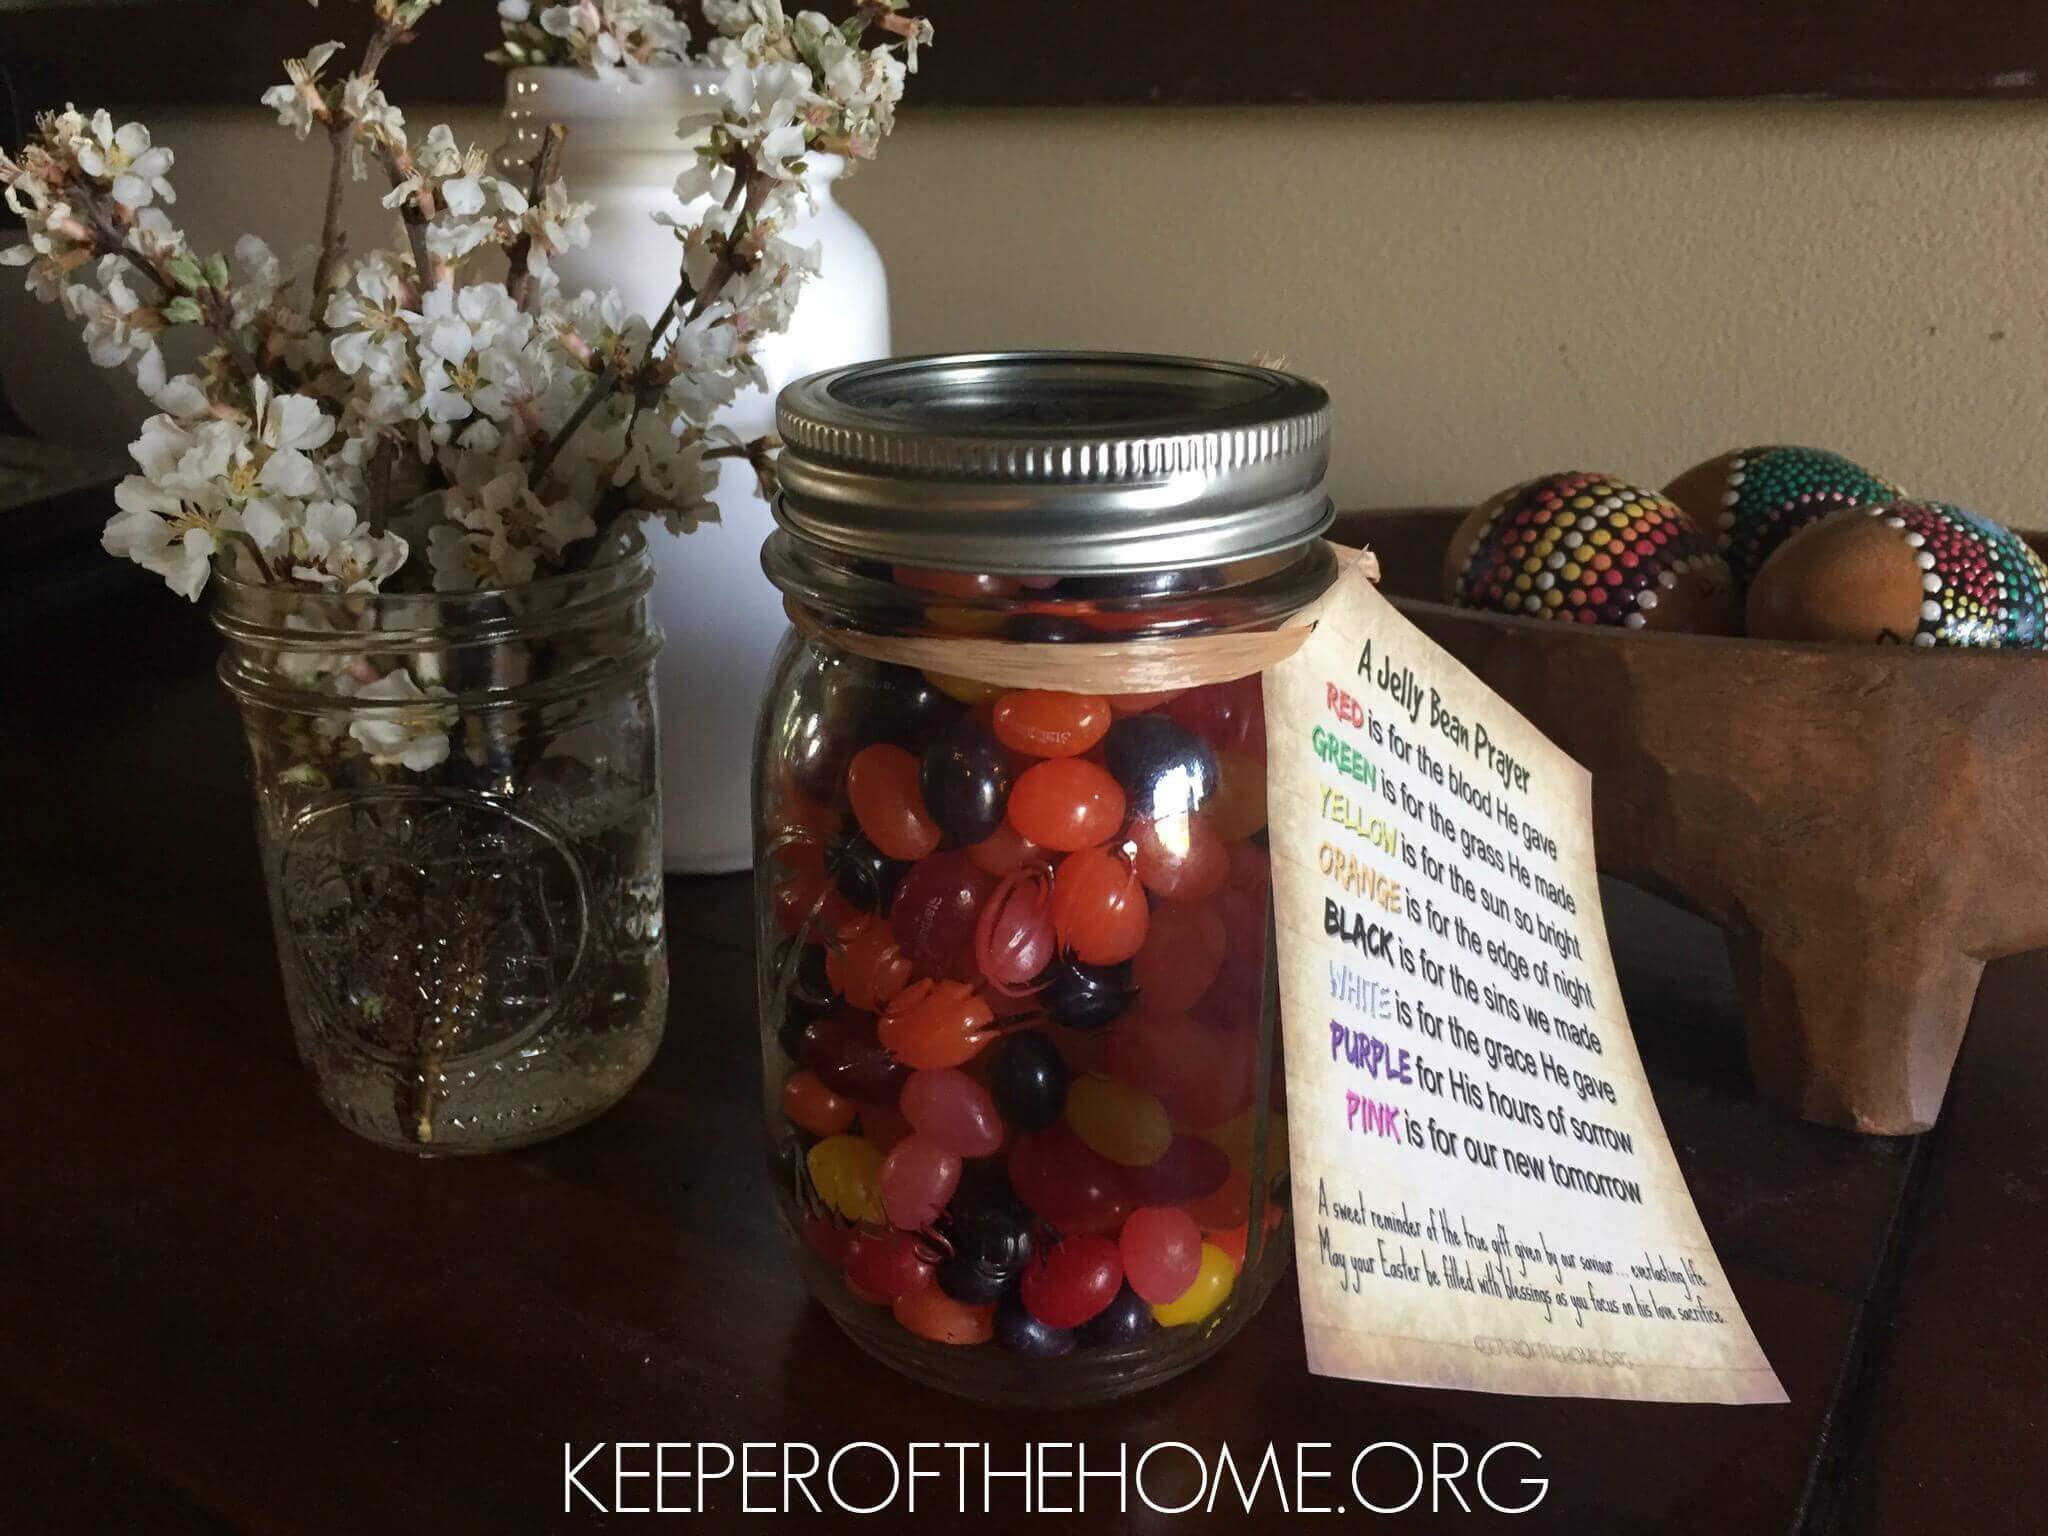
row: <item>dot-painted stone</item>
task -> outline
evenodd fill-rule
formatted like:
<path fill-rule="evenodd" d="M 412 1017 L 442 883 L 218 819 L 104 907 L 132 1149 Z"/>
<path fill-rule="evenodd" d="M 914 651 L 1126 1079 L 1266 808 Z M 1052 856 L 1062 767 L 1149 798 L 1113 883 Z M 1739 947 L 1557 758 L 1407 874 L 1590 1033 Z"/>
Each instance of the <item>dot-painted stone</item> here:
<path fill-rule="evenodd" d="M 1596 472 L 1567 472 L 1532 481 L 1495 496 L 1475 510 L 1453 535 L 1446 561 L 1446 590 L 1451 601 L 1461 606 L 1547 620 L 1723 634 L 1733 629 L 1734 611 L 1727 568 L 1706 535 L 1676 505 L 1659 494 Z"/>
<path fill-rule="evenodd" d="M 1748 598 L 1749 632 L 1756 637 L 1795 640 L 1901 643 L 1924 647 L 2032 648 L 2048 647 L 2048 565 L 2020 536 L 1980 515 L 1945 503 L 1900 500 L 1839 512 L 1788 539 L 1758 573 Z"/>
<path fill-rule="evenodd" d="M 1787 538 L 1809 524 L 1844 508 L 1897 499 L 1905 494 L 1889 480 L 1837 454 L 1824 450 L 1794 446 L 1763 446 L 1723 453 L 1685 472 L 1666 487 L 1666 495 L 1688 513 L 1700 528 L 1713 532 L 1738 593 L 1745 592 L 1764 562 Z"/>

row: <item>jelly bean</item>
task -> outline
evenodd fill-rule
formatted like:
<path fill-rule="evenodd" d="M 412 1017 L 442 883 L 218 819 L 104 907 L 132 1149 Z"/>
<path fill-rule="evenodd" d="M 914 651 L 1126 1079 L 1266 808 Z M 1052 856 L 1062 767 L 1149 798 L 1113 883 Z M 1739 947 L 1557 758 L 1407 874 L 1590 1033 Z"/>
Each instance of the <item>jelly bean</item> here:
<path fill-rule="evenodd" d="M 877 1177 L 883 1208 L 890 1225 L 900 1229 L 919 1230 L 932 1224 L 956 1191 L 961 1173 L 961 1158 L 925 1136 L 913 1134 L 896 1144 L 883 1160 Z"/>
<path fill-rule="evenodd" d="M 814 1212 L 804 1216 L 801 1226 L 802 1238 L 806 1246 L 822 1260 L 836 1269 L 843 1267 L 845 1246 L 851 1230 L 827 1214 Z"/>
<path fill-rule="evenodd" d="M 1206 1198 L 1221 1188 L 1229 1179 L 1233 1166 L 1225 1150 L 1203 1137 L 1176 1133 L 1164 1154 L 1150 1165 L 1129 1170 L 1125 1183 L 1132 1198 L 1150 1205 L 1178 1205 Z"/>
<path fill-rule="evenodd" d="M 1005 1181 L 1001 1197 L 978 1202 L 963 1176 L 963 1189 L 957 1193 L 947 1226 L 954 1257 L 972 1264 L 987 1273 L 1015 1276 L 1029 1262 L 1036 1248 L 1038 1220 L 1015 1196 Z"/>
<path fill-rule="evenodd" d="M 1062 758 L 1078 756 L 1098 744 L 1110 730 L 1112 719 L 1108 701 L 1102 697 L 1045 690 L 1023 690 L 1003 695 L 996 703 L 992 720 L 994 734 L 1003 745 L 1019 753 L 1039 758 Z"/>
<path fill-rule="evenodd" d="M 949 697 L 971 706 L 992 702 L 1006 691 L 1002 685 L 988 683 L 968 677 L 928 670 L 923 673 L 926 680 Z"/>
<path fill-rule="evenodd" d="M 806 1154 L 806 1165 L 819 1198 L 832 1210 L 849 1221 L 879 1224 L 884 1220 L 878 1181 L 883 1155 L 872 1143 L 861 1137 L 841 1134 L 828 1137 L 814 1144 Z"/>
<path fill-rule="evenodd" d="M 1255 675 L 1232 682 L 1193 689 L 1165 706 L 1168 716 L 1218 749 L 1249 750 L 1263 757 L 1266 745 L 1261 678 Z"/>
<path fill-rule="evenodd" d="M 1151 1306 L 1140 1297 L 1127 1281 L 1107 1307 L 1084 1327 L 1081 1334 L 1082 1342 L 1092 1348 L 1112 1349 L 1127 1348 L 1140 1342 L 1158 1328 Z"/>
<path fill-rule="evenodd" d="M 1176 1327 L 1197 1323 L 1209 1317 L 1220 1307 L 1233 1288 L 1236 1268 L 1228 1254 L 1213 1244 L 1205 1242 L 1202 1246 L 1196 1278 L 1185 1293 L 1170 1303 L 1153 1306 L 1153 1316 L 1162 1327 Z"/>
<path fill-rule="evenodd" d="M 825 936 L 858 914 L 830 884 L 821 869 L 798 874 L 776 886 L 773 897 L 777 923 L 783 933 L 813 944 L 824 942 Z"/>
<path fill-rule="evenodd" d="M 1161 1014 L 1142 1006 L 1125 1015 L 1111 1035 L 1109 1065 L 1118 1078 L 1161 1097 L 1178 1129 L 1204 1130 L 1223 1123 L 1251 1103 L 1254 1065 L 1250 1034 L 1221 1026 L 1205 1018 L 1186 1014 Z"/>
<path fill-rule="evenodd" d="M 1180 1298 L 1195 1283 L 1201 1263 L 1202 1232 L 1194 1220 L 1181 1210 L 1168 1206 L 1136 1208 L 1127 1218 L 1118 1238 L 1125 1274 L 1132 1289 L 1148 1302 L 1162 1306 Z"/>
<path fill-rule="evenodd" d="M 1223 918 L 1209 906 L 1165 906 L 1153 911 L 1146 941 L 1132 962 L 1132 975 L 1148 1012 L 1159 1014 L 1181 1014 L 1198 1002 L 1213 984 L 1224 963 L 1227 940 Z"/>
<path fill-rule="evenodd" d="M 1233 1169 L 1224 1182 L 1212 1194 L 1185 1203 L 1184 1207 L 1195 1221 L 1205 1229 L 1224 1228 L 1246 1222 L 1249 1214 L 1251 1189 L 1249 1180 L 1243 1172 Z"/>
<path fill-rule="evenodd" d="M 851 1276 L 842 1272 L 842 1281 L 845 1289 L 855 1300 L 870 1306 L 891 1306 L 890 1298 L 871 1291 Z"/>
<path fill-rule="evenodd" d="M 1006 1350 L 1028 1359 L 1053 1359 L 1069 1354 L 1075 1349 L 1079 1336 L 1075 1330 L 1053 1328 L 1036 1318 L 1017 1301 L 1008 1301 L 997 1308 L 994 1321 L 994 1333 L 997 1342 Z"/>
<path fill-rule="evenodd" d="M 1069 1071 L 1056 1045 L 1040 1030 L 1027 1030 L 1007 1035 L 994 1052 L 989 1069 L 989 1086 L 1003 1121 L 1019 1130 L 1036 1131 L 1053 1125 L 1060 1117 L 1068 1087 Z"/>
<path fill-rule="evenodd" d="M 988 1342 L 993 1336 L 995 1308 L 991 1305 L 966 1304 L 948 1295 L 939 1286 L 929 1286 L 898 1298 L 891 1309 L 898 1324 L 915 1335 L 943 1345 L 975 1345 Z"/>
<path fill-rule="evenodd" d="M 803 1028 L 813 1019 L 835 1007 L 835 1000 L 826 967 L 827 953 L 822 947 L 787 939 L 780 945 L 772 961 L 772 984 L 781 1000 L 782 1014 L 778 1030 L 778 1042 L 784 1055 L 794 1061 L 799 1053 Z"/>
<path fill-rule="evenodd" d="M 1165 714 L 1136 714 L 1117 721 L 1104 738 L 1104 765 L 1125 791 L 1133 814 L 1152 819 L 1182 816 L 1197 810 L 1215 791 L 1218 781 L 1217 759 L 1209 744 Z"/>
<path fill-rule="evenodd" d="M 858 1130 L 886 1156 L 902 1141 L 913 1133 L 908 1121 L 893 1103 L 868 1103 L 858 1105 Z"/>
<path fill-rule="evenodd" d="M 1012 595 L 1018 590 L 1018 583 L 1012 578 L 983 573 L 898 566 L 892 567 L 892 578 L 898 585 L 938 595 L 956 597 L 1004 597 Z"/>
<path fill-rule="evenodd" d="M 1243 1172 L 1251 1172 L 1253 1142 L 1259 1118 L 1251 1108 L 1247 1109 L 1205 1133 L 1204 1138 L 1224 1152 L 1233 1168 Z M 1270 1177 L 1288 1168 L 1288 1143 L 1285 1117 L 1268 1114 L 1265 1127 L 1263 1172 Z"/>
<path fill-rule="evenodd" d="M 1225 1029 L 1249 1029 L 1255 1027 L 1260 1015 L 1265 986 L 1263 956 L 1249 956 L 1226 941 L 1226 952 L 1208 991 L 1193 1012 Z M 1225 918 L 1226 933 L 1230 921 Z"/>
<path fill-rule="evenodd" d="M 805 1027 L 797 1059 L 836 1094 L 860 1102 L 893 1102 L 911 1070 L 894 1059 L 880 1043 L 873 1017 L 844 1007 L 815 1020 Z"/>
<path fill-rule="evenodd" d="M 1019 775 L 1008 799 L 1008 819 L 1019 834 L 1042 847 L 1069 853 L 1098 844 L 1112 836 L 1122 824 L 1125 811 L 1125 793 L 1105 769 L 1085 760 L 1068 758 L 1041 761 Z"/>
<path fill-rule="evenodd" d="M 934 981 L 929 978 L 917 981 L 893 998 L 878 1023 L 878 1038 L 901 1062 L 913 1069 L 956 1067 L 975 1057 L 992 1038 L 993 1016 L 987 1004 L 962 982 L 952 980 Z"/>
<path fill-rule="evenodd" d="M 1085 964 L 1103 966 L 1129 961 L 1143 944 L 1150 922 L 1150 910 L 1134 868 L 1123 856 L 1102 848 L 1086 848 L 1067 856 L 1056 869 L 1052 897 L 1052 913 L 1056 935 L 1062 947 Z"/>
<path fill-rule="evenodd" d="M 825 802 L 806 793 L 792 784 L 786 784 L 776 798 L 762 831 L 763 842 L 774 843 L 786 840 L 810 846 L 822 846 L 841 831 L 844 819 Z M 836 791 L 838 781 L 836 777 L 827 784 L 827 795 Z"/>
<path fill-rule="evenodd" d="M 978 970 L 994 990 L 1012 996 L 1028 995 L 1038 989 L 1031 985 L 1054 959 L 1058 947 L 1053 912 L 1051 879 L 1045 870 L 1034 867 L 1010 871 L 982 905 L 975 932 L 975 959 Z"/>
<path fill-rule="evenodd" d="M 780 1090 L 780 1105 L 785 1116 L 802 1130 L 819 1137 L 828 1137 L 845 1131 L 853 1122 L 856 1111 L 854 1103 L 835 1094 L 811 1071 L 800 1069 L 785 1079 Z"/>
<path fill-rule="evenodd" d="M 870 842 L 887 857 L 906 861 L 921 858 L 936 849 L 942 833 L 926 809 L 921 795 L 919 762 L 909 751 L 890 742 L 867 747 L 854 756 L 847 770 L 847 791 L 857 821 Z"/>
<path fill-rule="evenodd" d="M 1204 1234 L 1205 1241 L 1219 1250 L 1230 1260 L 1234 1273 L 1241 1273 L 1246 1262 L 1249 1225 L 1248 1221 L 1232 1228 L 1213 1230 Z"/>
<path fill-rule="evenodd" d="M 827 953 L 826 968 L 829 981 L 854 1008 L 870 1013 L 886 1005 L 913 980 L 912 960 L 905 955 L 890 925 L 871 913 L 838 929 L 836 946 Z"/>
<path fill-rule="evenodd" d="M 1062 644 L 1081 642 L 1096 638 L 1087 623 L 1078 616 L 1057 611 L 1039 610 L 1013 614 L 1003 623 L 1002 634 L 1009 640 L 1025 643 Z"/>
<path fill-rule="evenodd" d="M 1208 900 L 1223 889 L 1232 871 L 1229 852 L 1207 817 L 1189 814 L 1133 822 L 1127 836 L 1137 874 L 1148 890 L 1168 902 L 1195 903 Z"/>
<path fill-rule="evenodd" d="M 836 839 L 825 856 L 825 866 L 832 875 L 836 889 L 853 906 L 861 911 L 889 915 L 891 896 L 909 864 L 886 857 L 863 834 L 851 833 Z"/>
<path fill-rule="evenodd" d="M 1045 974 L 1041 1001 L 1048 1015 L 1057 1022 L 1075 1030 L 1091 1031 L 1118 1019 L 1138 996 L 1131 965 L 1090 966 L 1067 956 L 1055 962 Z"/>
<path fill-rule="evenodd" d="M 1068 1091 L 1065 1116 L 1075 1135 L 1090 1149 L 1125 1167 L 1142 1167 L 1157 1161 L 1167 1150 L 1173 1138 L 1173 1128 L 1165 1107 L 1153 1094 L 1118 1079 L 1100 1076 L 1077 1078 Z"/>
<path fill-rule="evenodd" d="M 1187 690 L 1181 689 L 1111 695 L 1108 700 L 1114 715 L 1121 716 L 1143 713 L 1159 707 L 1181 696 Z"/>
<path fill-rule="evenodd" d="M 1006 821 L 990 837 L 966 848 L 969 858 L 979 867 L 999 876 L 1007 874 L 1029 863 L 1043 862 L 1043 851 L 1019 833 Z"/>
<path fill-rule="evenodd" d="M 936 733 L 925 750 L 920 769 L 920 786 L 925 807 L 944 832 L 962 844 L 979 842 L 991 836 L 1004 822 L 1005 806 L 1011 783 L 1010 762 L 999 743 L 984 725 L 969 716 Z"/>
<path fill-rule="evenodd" d="M 1058 1230 L 1071 1233 L 1113 1231 L 1131 1205 L 1123 1167 L 1089 1148 L 1064 1124 L 1018 1138 L 1009 1157 L 1010 1175 L 1019 1195 L 1031 1211 Z"/>
<path fill-rule="evenodd" d="M 858 1231 L 851 1234 L 846 1244 L 844 1268 L 846 1279 L 872 1296 L 891 1302 L 931 1285 L 934 1262 L 910 1233 Z"/>
<path fill-rule="evenodd" d="M 931 731 L 959 716 L 959 704 L 934 687 L 916 670 L 830 653 L 821 665 L 819 708 L 816 713 L 828 738 L 858 748 L 880 742 L 918 743 Z M 830 802 L 836 783 L 819 795 Z"/>
<path fill-rule="evenodd" d="M 1225 750 L 1218 753 L 1219 775 L 1217 789 L 1206 807 L 1217 834 L 1227 841 L 1236 841 L 1252 836 L 1267 824 L 1266 763 L 1263 754 Z"/>
<path fill-rule="evenodd" d="M 1241 841 L 1226 844 L 1230 865 L 1228 884 L 1234 889 L 1254 895 L 1263 901 L 1270 889 L 1271 867 L 1268 851 L 1253 842 Z"/>
<path fill-rule="evenodd" d="M 892 899 L 891 924 L 897 940 L 918 974 L 961 981 L 973 980 L 978 974 L 976 947 L 977 924 L 982 908 L 1000 882 L 958 851 L 937 853 L 914 864 L 901 880 Z"/>
<path fill-rule="evenodd" d="M 1020 1284 L 1020 1301 L 1032 1315 L 1051 1328 L 1077 1328 L 1099 1314 L 1115 1296 L 1123 1280 L 1122 1256 L 1116 1243 L 1101 1235 L 1080 1233 L 1061 1240 L 1024 1270 Z"/>
<path fill-rule="evenodd" d="M 921 1137 L 961 1158 L 991 1157 L 1000 1148 L 1004 1132 L 994 1101 L 987 1089 L 960 1070 L 950 1068 L 913 1072 L 904 1086 L 898 1107 Z"/>

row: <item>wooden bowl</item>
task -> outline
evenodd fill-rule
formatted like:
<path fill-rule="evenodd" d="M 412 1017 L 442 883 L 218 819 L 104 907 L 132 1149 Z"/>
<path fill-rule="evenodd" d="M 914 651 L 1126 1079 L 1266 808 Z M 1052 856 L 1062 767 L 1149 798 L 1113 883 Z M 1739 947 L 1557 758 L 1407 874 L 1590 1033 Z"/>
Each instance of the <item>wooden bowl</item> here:
<path fill-rule="evenodd" d="M 1725 931 L 1744 1009 L 1749 1057 L 1761 1092 L 1812 1120 L 1886 1135 L 1923 1131 L 1935 1122 L 1986 960 L 2048 946 L 2048 654 L 1798 644 L 1595 628 L 1463 610 L 1438 602 L 1444 551 L 1461 511 L 1346 514 L 1333 537 L 1377 552 L 1384 589 L 1407 616 L 1592 773 L 1597 857 L 1601 871 L 1668 897 Z"/>

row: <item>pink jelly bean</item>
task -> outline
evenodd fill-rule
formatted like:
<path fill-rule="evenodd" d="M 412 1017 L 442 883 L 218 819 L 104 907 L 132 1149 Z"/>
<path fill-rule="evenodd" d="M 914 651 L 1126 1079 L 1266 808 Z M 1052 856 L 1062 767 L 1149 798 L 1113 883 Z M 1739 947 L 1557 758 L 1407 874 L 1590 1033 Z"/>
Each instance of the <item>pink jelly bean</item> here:
<path fill-rule="evenodd" d="M 959 1158 L 986 1157 L 998 1151 L 1002 1143 L 1004 1128 L 991 1094 L 980 1084 L 960 1069 L 948 1068 L 913 1072 L 903 1088 L 899 1108 L 920 1138 Z"/>
<path fill-rule="evenodd" d="M 980 908 L 975 937 L 977 965 L 992 988 L 1009 996 L 1021 995 L 1056 956 L 1057 942 L 1052 911 L 1052 885 L 1049 871 L 1038 865 L 1025 865 L 1008 873 Z"/>
<path fill-rule="evenodd" d="M 1203 1240 L 1200 1228 L 1188 1213 L 1176 1207 L 1153 1206 L 1134 1210 L 1126 1220 L 1118 1240 L 1125 1277 L 1140 1297 L 1153 1305 L 1166 1305 L 1180 1298 L 1195 1281 L 1200 1270 Z"/>
<path fill-rule="evenodd" d="M 956 1191 L 961 1175 L 961 1159 L 922 1133 L 912 1135 L 899 1142 L 882 1162 L 878 1178 L 883 1209 L 892 1227 L 904 1230 L 919 1230 L 932 1224 Z"/>

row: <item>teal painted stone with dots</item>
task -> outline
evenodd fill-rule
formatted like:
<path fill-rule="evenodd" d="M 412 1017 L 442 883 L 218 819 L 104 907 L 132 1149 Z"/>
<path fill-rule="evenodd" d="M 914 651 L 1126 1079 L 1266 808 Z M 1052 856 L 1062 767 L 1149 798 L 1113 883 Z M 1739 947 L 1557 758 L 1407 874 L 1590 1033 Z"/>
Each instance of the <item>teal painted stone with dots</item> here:
<path fill-rule="evenodd" d="M 1845 508 L 1893 500 L 1904 494 L 1894 483 L 1840 455 L 1825 450 L 1786 445 L 1749 448 L 1720 455 L 1674 480 L 1665 493 L 1714 536 L 1738 591 L 1745 590 L 1770 554 L 1787 538 L 1810 523 Z"/>

